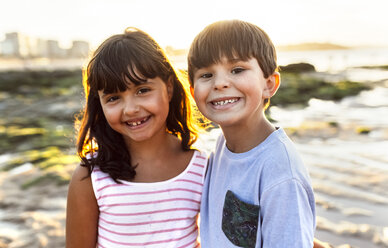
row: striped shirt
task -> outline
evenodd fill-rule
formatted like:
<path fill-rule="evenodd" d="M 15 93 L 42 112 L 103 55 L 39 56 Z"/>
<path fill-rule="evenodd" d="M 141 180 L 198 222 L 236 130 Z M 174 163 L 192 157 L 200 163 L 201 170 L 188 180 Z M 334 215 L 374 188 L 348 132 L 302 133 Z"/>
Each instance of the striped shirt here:
<path fill-rule="evenodd" d="M 115 183 L 109 175 L 95 168 L 91 174 L 93 188 L 99 208 L 98 241 L 98 247 L 104 248 L 143 247 L 153 248 L 158 247 L 199 247 L 197 222 L 204 179 L 207 163 L 207 155 L 196 150 L 186 169 L 179 175 L 166 181 L 150 183 L 137 183 L 124 181 L 120 184 Z"/>

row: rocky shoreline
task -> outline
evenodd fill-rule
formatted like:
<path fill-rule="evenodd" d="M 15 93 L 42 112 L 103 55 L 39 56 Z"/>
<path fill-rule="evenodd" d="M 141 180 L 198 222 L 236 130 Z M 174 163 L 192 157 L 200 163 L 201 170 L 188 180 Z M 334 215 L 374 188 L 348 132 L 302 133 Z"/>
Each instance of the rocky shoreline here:
<path fill-rule="evenodd" d="M 0 119 L 0 198 L 0 248 L 48 247 L 53 248 L 65 247 L 65 218 L 67 187 L 72 172 L 78 162 L 74 149 L 75 139 L 74 123 L 76 114 L 81 110 L 83 100 L 80 71 L 38 72 L 0 73 L 0 115 L 8 117 Z M 368 143 L 375 132 L 380 132 L 378 139 L 388 139 L 388 132 L 387 128 L 369 127 L 359 130 L 357 125 L 343 125 L 336 122 L 320 120 L 309 120 L 296 127 L 288 128 L 287 131 L 294 141 L 305 151 L 307 158 L 316 151 L 308 150 L 318 142 L 323 142 L 321 146 L 325 146 L 327 141 Z M 319 220 L 317 230 L 332 232 L 336 232 L 336 228 L 328 222 L 333 212 L 329 212 L 328 217 L 323 216 Z M 312 160 L 313 181 L 319 182 L 326 175 L 321 173 L 319 161 Z M 291 86 L 306 76 L 293 73 L 289 78 L 283 77 Z M 333 206 L 332 202 L 319 197 L 317 204 L 324 212 L 325 206 Z M 377 189 L 371 186 L 372 190 L 382 190 L 387 178 L 380 178 L 381 181 L 375 182 Z M 204 149 L 212 149 L 214 142 L 213 138 L 206 138 L 204 142 Z M 314 88 L 311 84 L 322 82 L 307 79 L 308 90 Z M 297 94 L 311 95 L 315 93 L 302 93 L 307 88 L 299 87 Z M 337 247 L 352 247 L 344 242 L 338 241 Z M 291 96 L 287 96 L 275 103 L 279 106 Z M 326 241 L 336 237 L 329 235 L 319 239 Z M 384 237 L 379 234 L 380 244 L 384 248 Z M 307 103 L 304 98 L 303 103 L 299 102 L 300 106 Z M 323 191 L 322 187 L 317 184 L 317 189 Z M 360 233 L 354 235 L 364 235 L 359 229 Z M 328 92 L 332 94 L 333 87 Z M 330 156 L 322 158 L 329 160 Z"/>
<path fill-rule="evenodd" d="M 0 193 L 0 217 L 1 221 L 0 228 L 2 231 L 0 234 L 0 248 L 23 247 L 65 247 L 65 217 L 66 205 L 67 185 L 59 186 L 51 182 L 48 183 L 42 182 L 33 187 L 23 190 L 19 187 L 27 180 L 36 177 L 41 173 L 37 168 L 24 166 L 24 168 L 14 169 L 8 172 L 0 172 L 0 183 L 2 186 Z"/>

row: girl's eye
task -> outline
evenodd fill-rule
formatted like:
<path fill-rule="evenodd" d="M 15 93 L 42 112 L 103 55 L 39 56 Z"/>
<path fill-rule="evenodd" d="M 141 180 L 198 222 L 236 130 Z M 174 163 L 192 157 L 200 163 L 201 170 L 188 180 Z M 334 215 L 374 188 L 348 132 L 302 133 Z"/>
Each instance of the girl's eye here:
<path fill-rule="evenodd" d="M 140 88 L 137 92 L 137 94 L 144 94 L 150 91 L 150 89 L 148 88 Z"/>
<path fill-rule="evenodd" d="M 212 74 L 210 73 L 204 73 L 200 75 L 200 78 L 211 78 L 212 76 Z"/>
<path fill-rule="evenodd" d="M 112 96 L 107 98 L 107 102 L 113 102 L 117 100 L 118 99 L 120 98 L 117 96 Z"/>
<path fill-rule="evenodd" d="M 236 74 L 240 73 L 244 71 L 244 69 L 240 67 L 236 68 L 234 68 L 231 72 L 232 74 Z"/>

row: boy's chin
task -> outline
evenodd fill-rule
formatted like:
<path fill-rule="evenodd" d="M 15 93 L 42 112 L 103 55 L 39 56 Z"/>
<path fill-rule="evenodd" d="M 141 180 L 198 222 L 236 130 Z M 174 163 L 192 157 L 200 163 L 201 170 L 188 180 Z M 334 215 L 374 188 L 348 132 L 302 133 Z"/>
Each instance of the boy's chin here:
<path fill-rule="evenodd" d="M 213 118 L 213 122 L 218 125 L 222 128 L 227 128 L 231 127 L 238 126 L 242 123 L 241 122 L 238 118 Z M 207 119 L 211 120 L 210 118 Z"/>

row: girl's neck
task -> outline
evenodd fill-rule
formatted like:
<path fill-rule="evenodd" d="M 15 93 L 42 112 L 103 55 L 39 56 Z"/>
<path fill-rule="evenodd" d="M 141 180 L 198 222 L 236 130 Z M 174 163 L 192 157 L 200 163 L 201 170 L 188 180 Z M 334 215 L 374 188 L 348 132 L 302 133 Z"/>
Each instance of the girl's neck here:
<path fill-rule="evenodd" d="M 152 160 L 155 158 L 160 158 L 162 154 L 163 156 L 173 151 L 176 151 L 179 140 L 174 136 L 166 132 L 164 132 L 159 135 L 148 140 L 140 142 L 135 142 L 127 141 L 127 146 L 131 155 L 131 159 L 134 164 L 136 164 L 136 161 L 148 160 Z"/>
<path fill-rule="evenodd" d="M 194 151 L 184 151 L 181 147 L 181 143 L 178 138 L 165 132 L 164 135 L 160 135 L 157 139 L 152 138 L 152 142 L 133 143 L 129 144 L 129 149 L 131 156 L 131 163 L 136 166 L 136 175 L 132 182 L 142 182 L 144 183 L 164 181 L 175 177 L 181 173 L 187 168 Z"/>

